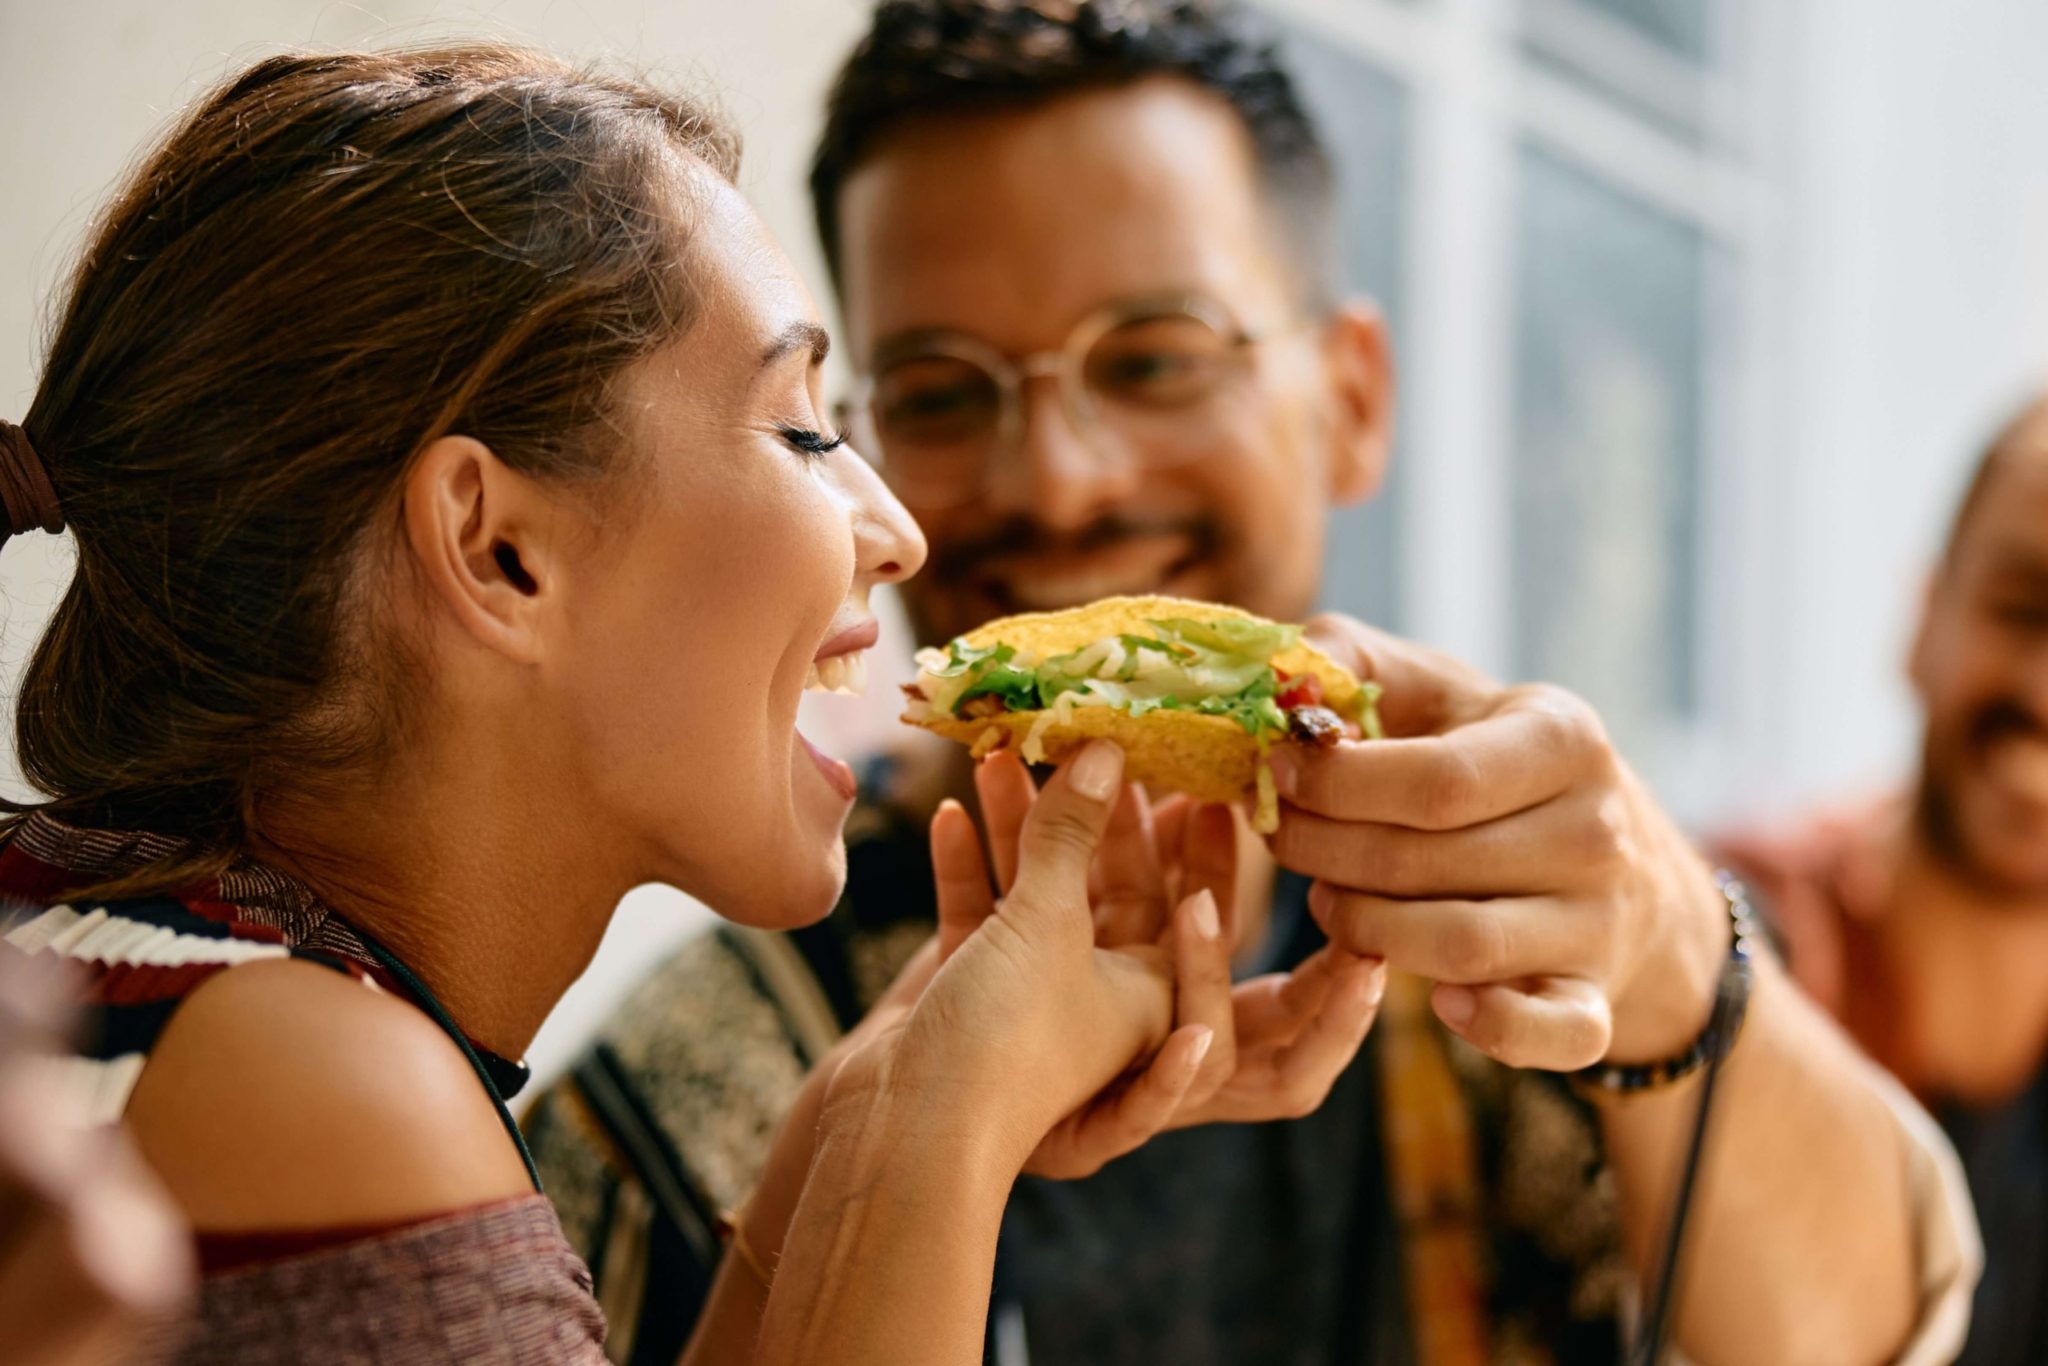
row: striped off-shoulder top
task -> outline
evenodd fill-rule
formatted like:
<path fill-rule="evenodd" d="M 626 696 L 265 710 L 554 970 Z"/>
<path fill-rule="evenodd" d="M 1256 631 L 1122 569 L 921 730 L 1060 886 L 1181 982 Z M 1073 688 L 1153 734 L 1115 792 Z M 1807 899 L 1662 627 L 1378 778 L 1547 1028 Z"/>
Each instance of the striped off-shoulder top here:
<path fill-rule="evenodd" d="M 197 1235 L 204 1277 L 196 1317 L 164 1351 L 179 1362 L 299 1363 L 359 1362 L 602 1363 L 604 1327 L 585 1265 L 569 1246 L 546 1196 L 533 1194 L 387 1227 L 259 1230 Z M 238 863 L 210 883 L 171 895 L 114 901 L 66 899 L 67 890 L 109 880 L 178 851 L 178 842 L 148 833 L 84 829 L 33 813 L 15 823 L 0 851 L 0 898 L 8 902 L 4 938 L 9 950 L 66 959 L 75 967 L 87 1016 L 78 1049 L 60 1065 L 85 1110 L 102 1123 L 118 1122 L 160 1036 L 182 1002 L 211 977 L 246 963 L 283 958 L 307 960 L 422 1005 L 351 927 L 299 880 L 251 859 Z M 511 1095 L 525 1082 L 525 1068 L 470 1045 L 501 1095 Z"/>

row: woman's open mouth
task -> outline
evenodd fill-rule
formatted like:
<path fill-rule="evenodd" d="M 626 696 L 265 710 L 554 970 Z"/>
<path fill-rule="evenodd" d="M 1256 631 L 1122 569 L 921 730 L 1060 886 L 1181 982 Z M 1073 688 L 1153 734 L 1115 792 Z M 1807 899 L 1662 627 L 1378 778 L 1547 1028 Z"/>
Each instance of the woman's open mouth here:
<path fill-rule="evenodd" d="M 827 639 L 814 658 L 805 680 L 805 689 L 853 695 L 864 694 L 867 680 L 866 650 L 875 644 L 879 636 L 879 623 L 872 617 L 837 632 Z"/>
<path fill-rule="evenodd" d="M 853 695 L 864 692 L 867 679 L 866 651 L 879 639 L 879 624 L 874 618 L 868 618 L 835 632 L 823 644 L 809 667 L 804 689 Z M 846 762 L 823 752 L 798 730 L 796 736 L 830 786 L 845 800 L 852 800 L 858 791 L 853 770 Z"/>
<path fill-rule="evenodd" d="M 813 761 L 827 782 L 842 799 L 852 801 L 857 794 L 857 781 L 851 766 L 842 760 L 824 753 L 798 730 L 795 737 Z"/>

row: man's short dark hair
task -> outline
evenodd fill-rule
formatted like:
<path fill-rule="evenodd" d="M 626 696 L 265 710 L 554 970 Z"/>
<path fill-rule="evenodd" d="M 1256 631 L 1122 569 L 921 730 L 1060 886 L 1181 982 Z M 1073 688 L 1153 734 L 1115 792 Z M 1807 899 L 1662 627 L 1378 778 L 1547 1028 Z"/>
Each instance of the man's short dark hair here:
<path fill-rule="evenodd" d="M 1944 570 L 1952 564 L 1959 552 L 1965 533 L 1975 512 L 1986 497 L 1998 469 L 2011 459 L 2021 455 L 2021 442 L 2036 425 L 2048 423 L 2048 391 L 2033 396 L 2003 425 L 1985 449 L 1957 506 L 1940 563 Z"/>
<path fill-rule="evenodd" d="M 1326 303 L 1332 294 L 1334 205 L 1329 157 L 1278 55 L 1275 38 L 1234 0 L 882 0 L 868 32 L 842 69 L 829 96 L 827 119 L 809 179 L 820 240 L 835 283 L 842 283 L 839 196 L 849 176 L 883 132 L 911 120 L 982 110 L 1027 107 L 1085 90 L 1119 86 L 1154 76 L 1177 76 L 1223 99 L 1237 112 L 1252 142 L 1262 186 L 1297 280 L 1311 303 Z"/>

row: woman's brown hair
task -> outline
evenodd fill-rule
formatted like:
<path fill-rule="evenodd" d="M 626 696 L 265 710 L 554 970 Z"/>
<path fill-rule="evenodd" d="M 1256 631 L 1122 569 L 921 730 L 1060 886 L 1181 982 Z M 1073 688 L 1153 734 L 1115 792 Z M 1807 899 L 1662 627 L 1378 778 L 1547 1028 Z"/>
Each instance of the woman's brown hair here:
<path fill-rule="evenodd" d="M 679 335 L 691 318 L 682 166 L 692 157 L 730 179 L 738 144 L 699 108 L 631 81 L 595 76 L 527 51 L 483 48 L 278 56 L 258 63 L 201 101 L 112 202 L 76 270 L 24 428 L 46 467 L 77 546 L 77 572 L 25 672 L 16 721 L 18 761 L 50 814 L 73 822 L 181 836 L 188 852 L 123 884 L 162 886 L 219 869 L 247 846 L 252 814 L 273 790 L 368 759 L 391 731 L 390 705 L 336 705 L 337 693 L 374 670 L 346 638 L 353 566 L 367 530 L 397 515 L 397 493 L 410 458 L 445 433 L 473 435 L 516 470 L 568 480 L 601 476 L 614 453 L 605 420 L 614 376 Z"/>

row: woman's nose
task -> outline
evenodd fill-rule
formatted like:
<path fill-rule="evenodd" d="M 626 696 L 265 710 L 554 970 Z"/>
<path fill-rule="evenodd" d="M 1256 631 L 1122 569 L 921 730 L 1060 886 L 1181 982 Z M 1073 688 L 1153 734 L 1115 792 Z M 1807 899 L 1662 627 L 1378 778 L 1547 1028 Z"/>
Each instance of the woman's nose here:
<path fill-rule="evenodd" d="M 857 573 L 870 582 L 898 583 L 913 576 L 927 559 L 927 544 L 921 529 L 876 472 L 864 459 L 847 462 L 853 469 L 850 475 L 856 506 L 855 528 Z"/>

